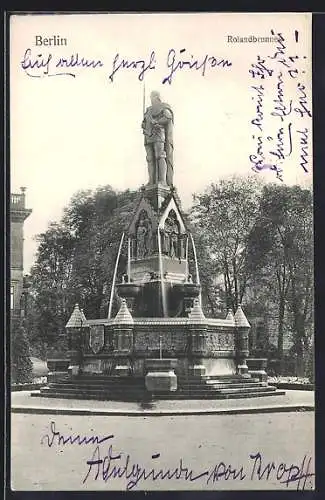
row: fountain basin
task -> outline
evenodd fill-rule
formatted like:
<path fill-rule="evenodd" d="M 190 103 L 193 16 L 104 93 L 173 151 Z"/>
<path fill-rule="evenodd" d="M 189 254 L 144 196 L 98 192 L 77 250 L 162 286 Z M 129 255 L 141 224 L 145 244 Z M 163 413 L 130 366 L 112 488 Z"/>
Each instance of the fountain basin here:
<path fill-rule="evenodd" d="M 181 297 L 188 298 L 194 298 L 198 297 L 200 293 L 201 287 L 199 284 L 191 283 L 181 283 L 179 284 L 175 284 L 173 285 L 173 289 L 174 293 Z"/>
<path fill-rule="evenodd" d="M 132 283 L 121 283 L 116 286 L 118 295 L 122 298 L 132 298 L 137 297 L 140 293 L 143 287 L 139 284 L 134 283 L 130 282 Z"/>

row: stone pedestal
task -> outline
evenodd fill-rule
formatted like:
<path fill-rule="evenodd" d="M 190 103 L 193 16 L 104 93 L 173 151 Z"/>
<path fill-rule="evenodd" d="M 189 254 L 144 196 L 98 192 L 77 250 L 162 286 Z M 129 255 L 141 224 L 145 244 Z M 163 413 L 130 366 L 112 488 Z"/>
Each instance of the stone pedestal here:
<path fill-rule="evenodd" d="M 79 365 L 69 365 L 68 370 L 68 374 L 71 376 L 75 376 L 79 374 Z"/>
<path fill-rule="evenodd" d="M 128 365 L 117 365 L 114 370 L 114 374 L 120 376 L 128 376 L 130 374 L 130 370 Z"/>
<path fill-rule="evenodd" d="M 175 363 L 176 365 L 177 360 L 173 359 L 148 359 L 145 363 L 145 369 L 148 371 L 145 377 L 145 382 L 146 388 L 149 392 L 153 393 L 166 392 L 173 392 L 177 390 L 177 377 L 174 371 Z"/>
<path fill-rule="evenodd" d="M 246 360 L 242 360 L 237 366 L 238 374 L 246 378 L 251 378 L 251 376 L 248 372 L 248 367 L 246 363 Z"/>
<path fill-rule="evenodd" d="M 57 382 L 59 381 L 66 376 L 68 372 L 66 371 L 52 371 L 54 372 L 49 372 L 47 376 L 47 381 L 48 383 L 53 382 Z"/>
<path fill-rule="evenodd" d="M 71 331 L 70 342 L 71 349 L 68 352 L 69 358 L 68 375 L 73 376 L 78 375 L 81 363 L 82 358 L 81 345 L 81 332 L 79 329 L 75 329 Z"/>
<path fill-rule="evenodd" d="M 257 378 L 262 382 L 267 382 L 267 374 L 266 370 L 267 366 L 267 358 L 248 358 L 247 360 L 248 372 L 252 377 L 256 377 Z"/>
<path fill-rule="evenodd" d="M 206 372 L 206 370 L 205 366 L 201 365 L 194 365 L 189 367 L 189 374 L 196 377 L 201 377 L 205 376 Z"/>

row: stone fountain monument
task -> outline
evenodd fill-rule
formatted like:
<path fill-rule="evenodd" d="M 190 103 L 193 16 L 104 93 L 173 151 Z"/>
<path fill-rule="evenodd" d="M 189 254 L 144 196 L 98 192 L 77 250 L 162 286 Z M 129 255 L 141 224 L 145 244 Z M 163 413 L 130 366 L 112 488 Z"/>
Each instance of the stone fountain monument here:
<path fill-rule="evenodd" d="M 225 319 L 206 318 L 201 307 L 201 289 L 194 241 L 185 223 L 176 189 L 173 184 L 174 165 L 173 154 L 173 132 L 174 116 L 171 107 L 160 100 L 158 92 L 151 92 L 151 105 L 145 111 L 142 123 L 148 173 L 148 184 L 141 188 L 140 200 L 126 231 L 122 234 L 113 278 L 111 297 L 107 319 L 87 319 L 77 303 L 66 326 L 68 351 L 66 373 L 53 373 L 49 386 L 41 390 L 41 395 L 56 397 L 79 397 L 105 399 L 140 400 L 146 397 L 167 398 L 208 398 L 243 397 L 275 394 L 275 388 L 267 386 L 265 370 L 261 369 L 252 374 L 248 372 L 246 360 L 248 356 L 248 334 L 250 326 L 240 305 L 235 313 L 229 310 Z M 127 268 L 120 283 L 116 283 L 117 268 L 123 245 L 127 245 L 128 253 Z M 115 317 L 111 317 L 114 292 L 119 295 L 120 307 Z M 189 253 L 194 254 L 196 274 L 189 275 Z"/>

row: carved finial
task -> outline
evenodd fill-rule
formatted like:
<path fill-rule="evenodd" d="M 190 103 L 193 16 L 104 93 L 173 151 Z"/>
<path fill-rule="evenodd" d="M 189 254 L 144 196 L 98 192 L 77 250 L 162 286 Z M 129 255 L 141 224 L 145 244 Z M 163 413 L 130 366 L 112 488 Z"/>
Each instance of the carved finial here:
<path fill-rule="evenodd" d="M 121 305 L 119 310 L 113 322 L 115 324 L 120 324 L 118 325 L 125 324 L 130 325 L 134 322 L 131 314 L 127 306 L 126 299 L 123 298 L 121 301 Z"/>
<path fill-rule="evenodd" d="M 74 307 L 73 311 L 66 325 L 66 328 L 80 328 L 82 325 L 84 320 L 83 315 L 79 308 L 79 305 L 76 303 Z"/>
<path fill-rule="evenodd" d="M 201 307 L 200 302 L 198 298 L 195 298 L 193 301 L 193 307 L 189 315 L 189 319 L 191 323 L 204 323 L 205 319 L 205 317 Z"/>
<path fill-rule="evenodd" d="M 239 304 L 237 308 L 236 312 L 234 316 L 235 321 L 237 329 L 238 328 L 250 328 L 250 324 L 247 319 L 242 309 L 241 304 Z"/>
<path fill-rule="evenodd" d="M 227 314 L 226 316 L 226 320 L 233 323 L 234 324 L 235 324 L 235 320 L 233 312 L 231 308 L 228 308 Z"/>

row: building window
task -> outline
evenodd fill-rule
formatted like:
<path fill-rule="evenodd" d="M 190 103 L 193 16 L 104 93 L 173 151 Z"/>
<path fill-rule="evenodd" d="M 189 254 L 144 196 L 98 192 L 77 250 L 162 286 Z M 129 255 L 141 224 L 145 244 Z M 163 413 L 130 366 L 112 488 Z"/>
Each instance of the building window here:
<path fill-rule="evenodd" d="M 10 309 L 13 310 L 14 308 L 14 287 L 15 286 L 11 285 L 10 294 Z"/>

